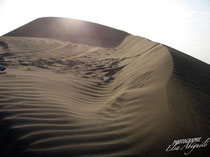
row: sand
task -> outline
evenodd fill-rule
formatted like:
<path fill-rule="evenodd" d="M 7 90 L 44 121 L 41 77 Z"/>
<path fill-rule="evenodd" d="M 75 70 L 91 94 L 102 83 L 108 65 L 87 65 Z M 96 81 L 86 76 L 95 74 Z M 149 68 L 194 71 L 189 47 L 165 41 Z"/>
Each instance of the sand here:
<path fill-rule="evenodd" d="M 131 35 L 125 32 L 96 24 L 82 21 L 60 18 L 40 18 L 5 35 L 0 38 L 0 64 L 8 68 L 0 74 L 0 156 L 37 157 L 45 156 L 56 157 L 84 156 L 95 157 L 109 156 L 116 157 L 127 156 L 150 157 L 182 157 L 187 150 L 166 152 L 167 148 L 174 140 L 201 137 L 205 139 L 210 137 L 210 72 L 210 66 L 188 55 L 166 46 L 141 37 Z M 195 149 L 189 156 L 201 157 L 208 156 L 210 152 L 210 143 L 207 147 Z"/>

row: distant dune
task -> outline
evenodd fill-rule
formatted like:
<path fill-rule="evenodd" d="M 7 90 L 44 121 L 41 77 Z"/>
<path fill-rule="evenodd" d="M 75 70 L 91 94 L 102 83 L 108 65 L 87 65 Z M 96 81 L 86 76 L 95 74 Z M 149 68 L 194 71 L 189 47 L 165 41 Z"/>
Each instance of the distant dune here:
<path fill-rule="evenodd" d="M 35 157 L 74 157 L 78 156 L 99 157 L 181 157 L 192 149 L 166 151 L 167 147 L 173 144 L 174 140 L 202 137 L 201 143 L 210 137 L 210 65 L 169 47 L 141 37 L 134 36 L 122 31 L 93 23 L 70 19 L 50 17 L 37 19 L 5 35 L 0 38 L 0 64 L 8 68 L 0 74 L 0 156 Z M 207 157 L 210 153 L 210 144 L 207 143 L 204 147 L 194 149 L 188 156 L 192 157 Z"/>
<path fill-rule="evenodd" d="M 47 18 L 40 18 L 33 21 L 13 31 L 6 34 L 4 35 L 7 36 L 14 36 L 29 37 L 50 38 L 66 41 L 72 42 L 92 45 L 97 46 L 110 47 L 114 47 L 118 45 L 122 42 L 125 37 L 129 35 L 128 33 L 121 31 L 105 26 L 89 22 L 64 18 L 49 17 Z"/>

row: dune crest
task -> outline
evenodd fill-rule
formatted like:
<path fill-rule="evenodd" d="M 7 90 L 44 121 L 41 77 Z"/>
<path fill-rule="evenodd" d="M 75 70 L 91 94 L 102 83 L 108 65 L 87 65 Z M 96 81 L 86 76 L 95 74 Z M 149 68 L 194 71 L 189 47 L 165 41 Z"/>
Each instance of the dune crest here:
<path fill-rule="evenodd" d="M 7 67 L 7 71 L 0 74 L 0 94 L 1 98 L 0 115 L 0 135 L 1 156 L 17 156 L 21 157 L 36 156 L 48 156 L 52 157 L 61 156 L 65 157 L 74 156 L 109 156 L 176 157 L 185 156 L 183 151 L 166 152 L 167 148 L 174 140 L 197 137 L 208 138 L 210 130 L 209 104 L 210 100 L 209 65 L 161 44 L 139 37 L 127 34 L 127 33 L 91 23 L 86 24 L 94 31 L 85 30 L 77 36 L 75 25 L 65 37 L 60 40 L 54 40 L 49 38 L 58 39 L 66 33 L 65 29 L 62 35 L 58 31 L 58 36 L 49 36 L 50 32 L 43 33 L 44 27 L 56 22 L 52 21 L 58 18 L 43 18 L 30 23 L 0 38 L 1 43 L 6 43 L 9 48 L 0 47 L 0 63 Z M 209 156 L 209 146 L 205 148 L 200 148 L 193 151 L 189 156 Z M 43 28 L 36 28 L 36 23 L 44 23 Z M 38 29 L 42 31 L 37 34 Z"/>
<path fill-rule="evenodd" d="M 110 47 L 114 47 L 118 45 L 122 42 L 125 37 L 129 35 L 128 33 L 121 31 L 105 26 L 98 24 L 93 23 L 79 20 L 64 18 L 51 17 L 48 17 L 44 18 L 39 18 L 12 31 L 4 35 L 5 36 L 11 36 L 30 37 L 49 38 L 66 41 L 79 43 L 92 45 L 95 46 Z"/>

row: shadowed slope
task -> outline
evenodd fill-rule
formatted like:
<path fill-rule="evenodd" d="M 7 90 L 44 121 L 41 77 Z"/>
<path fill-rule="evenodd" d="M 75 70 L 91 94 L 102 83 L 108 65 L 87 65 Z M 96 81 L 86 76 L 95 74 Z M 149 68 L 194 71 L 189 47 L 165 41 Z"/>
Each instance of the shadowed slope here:
<path fill-rule="evenodd" d="M 210 129 L 210 66 L 207 64 L 194 58 L 176 50 L 171 48 L 168 48 L 173 58 L 173 62 L 174 66 L 173 74 L 168 84 L 168 94 L 170 102 L 170 106 L 171 110 L 176 116 L 175 120 L 179 121 L 180 126 L 183 130 L 189 136 L 195 136 L 201 134 L 206 137 L 210 136 L 209 135 Z M 180 122 L 187 121 L 187 124 Z"/>
<path fill-rule="evenodd" d="M 60 40 L 87 44 L 106 47 L 113 47 L 119 45 L 128 34 L 128 33 L 118 30 L 105 26 L 89 22 L 71 19 L 65 18 L 48 17 L 44 18 L 40 18 L 33 21 L 4 35 L 5 36 L 15 36 L 30 37 L 51 38 Z"/>

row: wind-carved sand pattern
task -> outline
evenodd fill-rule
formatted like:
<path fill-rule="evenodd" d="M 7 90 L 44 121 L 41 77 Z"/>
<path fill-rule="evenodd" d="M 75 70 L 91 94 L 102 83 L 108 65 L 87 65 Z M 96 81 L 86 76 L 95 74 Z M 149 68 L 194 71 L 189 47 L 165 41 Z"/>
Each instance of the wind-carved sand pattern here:
<path fill-rule="evenodd" d="M 32 157 L 47 156 L 53 157 L 60 156 L 64 157 L 75 156 L 111 156 L 115 157 L 126 156 L 139 156 L 146 157 L 161 156 L 184 156 L 182 152 L 165 152 L 167 147 L 173 140 L 189 137 L 208 137 L 210 129 L 209 104 L 210 97 L 209 78 L 209 65 L 201 62 L 170 48 L 143 38 L 123 34 L 123 40 L 110 43 L 112 47 L 105 42 L 97 46 L 94 40 L 86 42 L 73 42 L 41 38 L 0 36 L 0 41 L 8 45 L 8 49 L 0 49 L 0 63 L 8 67 L 5 73 L 0 76 L 0 117 L 1 121 L 0 132 L 1 145 L 0 156 L 7 156 Z M 189 155 L 193 156 L 208 156 L 209 148 L 199 149 Z M 195 68 L 190 68 L 190 61 L 194 63 Z M 104 81 L 105 76 L 109 81 Z M 203 72 L 198 68 L 202 67 Z M 115 34 L 120 35 L 120 31 Z M 198 77 L 196 73 L 203 77 Z"/>

